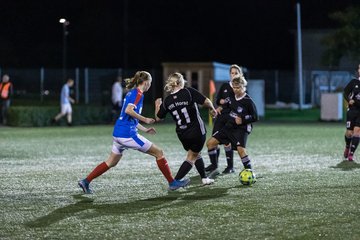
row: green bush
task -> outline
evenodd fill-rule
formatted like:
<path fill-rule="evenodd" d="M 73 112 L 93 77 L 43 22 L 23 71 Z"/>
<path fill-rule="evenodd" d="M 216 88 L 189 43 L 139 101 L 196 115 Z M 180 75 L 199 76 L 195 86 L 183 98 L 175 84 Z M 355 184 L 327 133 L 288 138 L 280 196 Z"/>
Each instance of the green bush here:
<path fill-rule="evenodd" d="M 13 106 L 9 108 L 8 115 L 8 126 L 30 127 L 34 127 L 51 126 L 51 120 L 55 115 L 59 113 L 61 107 L 55 106 Z M 91 106 L 85 106 L 77 105 L 73 107 L 73 125 L 107 124 L 111 121 L 111 107 Z M 66 116 L 59 121 L 58 125 L 66 125 Z"/>
<path fill-rule="evenodd" d="M 47 105 L 43 106 L 10 106 L 8 113 L 8 126 L 29 127 L 34 127 L 51 126 L 51 119 L 58 114 L 60 110 L 60 106 L 50 106 Z M 84 125 L 103 124 L 107 124 L 111 123 L 111 106 L 102 106 L 80 105 L 73 105 L 73 125 Z M 154 106 L 149 104 L 145 104 L 143 108 L 142 115 L 150 118 L 154 118 Z M 204 122 L 208 122 L 209 117 L 209 113 L 208 109 L 204 108 L 199 108 L 202 117 Z M 60 125 L 66 125 L 66 115 L 57 123 Z M 173 122 L 169 113 L 166 118 L 165 122 Z"/>

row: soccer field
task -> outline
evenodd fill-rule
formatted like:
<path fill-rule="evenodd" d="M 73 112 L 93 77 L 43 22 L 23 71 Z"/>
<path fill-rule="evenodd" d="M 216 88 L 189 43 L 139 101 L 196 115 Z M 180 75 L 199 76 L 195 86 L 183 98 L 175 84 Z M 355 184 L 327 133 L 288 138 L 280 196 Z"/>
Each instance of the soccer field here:
<path fill-rule="evenodd" d="M 168 193 L 167 183 L 157 167 L 153 158 L 132 150 L 126 151 L 123 158 L 117 166 L 92 182 L 95 195 L 83 195 L 77 185 L 78 180 L 85 177 L 93 168 L 107 157 L 111 149 L 112 126 L 25 128 L 0 128 L 0 239 L 180 239 L 360 239 L 360 150 L 353 163 L 343 161 L 342 155 L 344 144 L 344 124 L 332 123 L 302 124 L 282 124 L 258 123 L 249 137 L 247 149 L 258 178 L 256 183 L 250 187 L 242 186 L 238 180 L 238 174 L 242 168 L 239 157 L 235 155 L 236 174 L 220 175 L 214 185 L 202 187 L 196 170 L 192 169 L 189 175 L 191 183 L 188 188 Z M 156 125 L 157 135 L 144 135 L 163 149 L 174 176 L 186 155 L 175 134 L 174 125 Z M 225 168 L 226 162 L 222 147 L 219 162 L 221 171 Z M 205 147 L 203 153 L 205 164 L 210 163 Z"/>

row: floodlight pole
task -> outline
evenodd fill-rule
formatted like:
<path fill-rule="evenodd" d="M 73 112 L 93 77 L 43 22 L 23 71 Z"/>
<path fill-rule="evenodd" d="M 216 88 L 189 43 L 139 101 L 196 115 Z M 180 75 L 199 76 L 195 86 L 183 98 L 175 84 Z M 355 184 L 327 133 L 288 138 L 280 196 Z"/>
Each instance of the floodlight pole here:
<path fill-rule="evenodd" d="M 123 70 L 124 68 L 126 72 L 127 71 L 128 63 L 128 0 L 124 0 L 123 3 L 124 4 L 123 9 L 123 46 Z"/>
<path fill-rule="evenodd" d="M 299 90 L 299 109 L 302 110 L 303 108 L 303 74 L 302 55 L 302 46 L 301 27 L 301 17 L 300 6 L 300 2 L 297 2 L 296 6 L 297 10 L 297 41 L 298 49 L 297 47 L 298 53 L 298 64 Z"/>
<path fill-rule="evenodd" d="M 67 74 L 67 36 L 69 32 L 68 33 L 67 27 L 70 23 L 69 21 L 64 18 L 62 18 L 58 21 L 63 25 L 63 50 L 62 55 L 63 53 L 62 62 L 62 76 L 64 81 L 66 80 Z"/>

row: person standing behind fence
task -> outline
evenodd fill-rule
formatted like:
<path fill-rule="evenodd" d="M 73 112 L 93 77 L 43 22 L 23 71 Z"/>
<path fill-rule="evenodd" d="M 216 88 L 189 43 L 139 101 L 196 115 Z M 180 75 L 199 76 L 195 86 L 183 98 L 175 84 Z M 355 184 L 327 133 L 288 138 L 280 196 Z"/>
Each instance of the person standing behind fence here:
<path fill-rule="evenodd" d="M 346 122 L 345 143 L 344 158 L 349 161 L 353 161 L 353 157 L 360 140 L 360 63 L 358 66 L 357 73 L 358 77 L 353 79 L 345 86 L 344 91 L 344 99 L 347 101 L 348 105 L 346 117 Z"/>
<path fill-rule="evenodd" d="M 1 108 L 1 119 L 3 124 L 6 125 L 7 123 L 7 113 L 9 106 L 10 108 L 11 101 L 11 97 L 13 94 L 13 86 L 11 82 L 10 83 L 10 79 L 9 75 L 5 74 L 4 74 L 2 78 L 2 82 L 0 84 L 0 88 Z"/>
<path fill-rule="evenodd" d="M 112 86 L 112 120 L 114 123 L 119 116 L 121 110 L 122 104 L 123 93 L 122 82 L 122 77 L 118 75 L 117 79 Z"/>
<path fill-rule="evenodd" d="M 69 78 L 65 84 L 63 86 L 61 92 L 60 100 L 61 106 L 61 112 L 55 116 L 52 120 L 52 123 L 57 123 L 62 117 L 66 115 L 67 117 L 67 124 L 68 126 L 72 126 L 72 108 L 71 103 L 75 103 L 75 101 L 74 99 L 70 97 L 70 86 L 71 88 L 74 84 L 74 80 L 70 78 Z"/>

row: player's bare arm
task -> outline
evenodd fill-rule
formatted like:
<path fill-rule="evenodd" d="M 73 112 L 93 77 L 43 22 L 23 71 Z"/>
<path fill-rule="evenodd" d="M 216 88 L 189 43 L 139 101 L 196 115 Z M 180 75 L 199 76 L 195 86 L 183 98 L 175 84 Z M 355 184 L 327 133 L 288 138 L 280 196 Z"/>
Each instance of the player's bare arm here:
<path fill-rule="evenodd" d="M 157 134 L 156 133 L 155 127 L 154 129 L 153 127 L 147 128 L 140 124 L 139 125 L 138 123 L 137 128 L 142 131 L 153 135 L 153 134 Z"/>
<path fill-rule="evenodd" d="M 205 98 L 207 99 L 204 102 L 203 106 L 204 106 L 210 109 L 210 113 L 212 117 L 216 117 L 218 113 L 214 106 L 213 105 L 213 104 L 209 98 Z"/>
<path fill-rule="evenodd" d="M 151 118 L 148 118 L 143 116 L 139 114 L 134 111 L 135 106 L 132 104 L 128 104 L 125 110 L 125 113 L 129 115 L 134 118 L 138 119 L 138 120 L 143 122 L 147 124 L 151 124 L 155 122 L 155 119 Z"/>
<path fill-rule="evenodd" d="M 161 118 L 157 117 L 157 113 L 159 112 L 161 104 L 162 104 L 162 100 L 161 98 L 157 98 L 155 101 L 155 120 L 158 122 L 162 120 Z"/>
<path fill-rule="evenodd" d="M 70 102 L 74 104 L 75 102 L 75 100 L 69 96 L 67 97 Z"/>
<path fill-rule="evenodd" d="M 235 122 L 237 125 L 241 125 L 242 123 L 242 118 L 238 116 L 235 117 Z"/>

